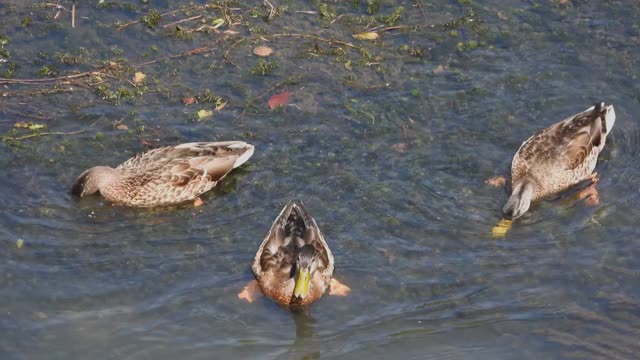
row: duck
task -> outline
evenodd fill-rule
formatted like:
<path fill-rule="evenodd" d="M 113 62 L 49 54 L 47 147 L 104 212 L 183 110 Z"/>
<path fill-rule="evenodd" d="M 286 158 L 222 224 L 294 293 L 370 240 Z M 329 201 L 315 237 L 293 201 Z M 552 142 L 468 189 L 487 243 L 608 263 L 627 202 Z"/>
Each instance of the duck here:
<path fill-rule="evenodd" d="M 137 207 L 149 207 L 173 205 L 192 200 L 211 189 L 232 170 L 244 164 L 254 153 L 254 146 L 241 141 L 225 141 L 221 142 L 194 142 L 158 148 L 136 155 L 114 168 L 107 166 L 95 166 L 81 173 L 71 187 L 71 194 L 81 197 L 98 194 L 111 203 L 124 206 Z"/>
<path fill-rule="evenodd" d="M 339 295 L 345 295 L 350 289 L 333 279 L 334 271 L 334 258 L 328 245 L 315 220 L 309 213 L 300 200 L 291 200 L 286 205 L 275 220 L 257 252 L 251 266 L 253 274 L 262 293 L 284 307 L 294 308 L 308 305 L 320 299 L 323 295 L 332 285 L 336 288 L 345 287 L 345 293 L 335 293 Z"/>
<path fill-rule="evenodd" d="M 587 179 L 591 179 L 594 186 L 599 179 L 594 170 L 599 156 L 605 145 L 606 139 L 614 125 L 616 117 L 613 105 L 606 105 L 600 102 L 577 114 L 571 116 L 536 133 L 523 142 L 513 157 L 511 168 L 511 194 L 503 208 L 503 215 L 508 219 L 513 220 L 520 217 L 528 211 L 532 202 L 554 195 L 564 190 Z"/>

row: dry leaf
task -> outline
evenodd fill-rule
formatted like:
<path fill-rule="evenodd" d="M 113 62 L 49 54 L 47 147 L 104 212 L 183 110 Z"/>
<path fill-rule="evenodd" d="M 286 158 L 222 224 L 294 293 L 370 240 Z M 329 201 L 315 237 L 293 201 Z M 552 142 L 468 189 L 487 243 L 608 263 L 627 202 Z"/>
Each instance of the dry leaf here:
<path fill-rule="evenodd" d="M 442 73 L 446 70 L 445 69 L 443 65 L 439 65 L 431 71 L 435 74 L 437 75 Z"/>
<path fill-rule="evenodd" d="M 194 200 L 194 204 L 193 202 L 194 207 L 198 207 L 204 204 L 204 203 L 200 197 L 196 197 Z"/>
<path fill-rule="evenodd" d="M 190 105 L 196 103 L 196 98 L 194 97 L 186 97 L 182 99 L 182 103 L 185 105 Z"/>
<path fill-rule="evenodd" d="M 279 94 L 273 95 L 268 101 L 268 105 L 271 110 L 273 110 L 279 106 L 286 106 L 288 101 L 288 99 L 291 94 L 291 92 L 286 92 L 286 91 Z"/>
<path fill-rule="evenodd" d="M 225 102 L 218 104 L 215 108 L 216 111 L 220 111 L 221 110 L 227 105 L 228 101 L 225 101 Z"/>
<path fill-rule="evenodd" d="M 379 34 L 375 32 L 365 32 L 363 33 L 354 34 L 352 35 L 355 39 L 362 40 L 374 40 L 379 38 Z"/>
<path fill-rule="evenodd" d="M 498 18 L 500 18 L 502 20 L 508 20 L 507 15 L 506 17 L 502 11 L 498 11 L 497 14 Z"/>
<path fill-rule="evenodd" d="M 124 124 L 117 124 L 116 127 L 117 129 L 122 130 L 128 130 L 128 126 Z"/>
<path fill-rule="evenodd" d="M 258 56 L 263 57 L 267 57 L 272 54 L 273 50 L 270 48 L 266 46 L 258 46 L 253 49 L 253 53 Z"/>
<path fill-rule="evenodd" d="M 24 240 L 22 239 L 18 239 L 16 242 L 16 246 L 18 249 L 22 248 L 24 244 Z"/>
<path fill-rule="evenodd" d="M 144 80 L 145 80 L 146 76 L 144 73 L 140 72 L 136 72 L 134 75 L 133 79 L 133 83 L 137 85 L 141 84 Z"/>

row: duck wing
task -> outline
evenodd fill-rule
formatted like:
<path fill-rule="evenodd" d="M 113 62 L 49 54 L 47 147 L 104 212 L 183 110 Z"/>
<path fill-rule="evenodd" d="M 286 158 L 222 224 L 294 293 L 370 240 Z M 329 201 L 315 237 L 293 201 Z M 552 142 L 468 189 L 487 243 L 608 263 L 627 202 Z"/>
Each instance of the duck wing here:
<path fill-rule="evenodd" d="M 283 209 L 275 220 L 257 252 L 252 265 L 252 271 L 258 279 L 265 273 L 274 272 L 279 272 L 290 276 L 292 267 L 295 261 L 295 257 L 303 246 L 307 244 L 314 246 L 320 255 L 318 268 L 333 275 L 333 256 L 315 221 L 309 214 L 300 200 L 291 200 Z"/>

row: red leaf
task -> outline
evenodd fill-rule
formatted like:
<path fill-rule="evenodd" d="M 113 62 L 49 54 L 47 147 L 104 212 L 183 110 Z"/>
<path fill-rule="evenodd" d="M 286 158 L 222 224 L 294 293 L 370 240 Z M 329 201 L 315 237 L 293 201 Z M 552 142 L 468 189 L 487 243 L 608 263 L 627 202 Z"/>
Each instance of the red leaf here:
<path fill-rule="evenodd" d="M 185 105 L 190 105 L 196 103 L 196 98 L 194 97 L 185 97 L 182 99 L 182 103 Z"/>
<path fill-rule="evenodd" d="M 288 99 L 292 92 L 288 92 L 286 91 L 279 94 L 274 95 L 269 99 L 268 103 L 269 109 L 273 110 L 279 106 L 286 106 Z"/>

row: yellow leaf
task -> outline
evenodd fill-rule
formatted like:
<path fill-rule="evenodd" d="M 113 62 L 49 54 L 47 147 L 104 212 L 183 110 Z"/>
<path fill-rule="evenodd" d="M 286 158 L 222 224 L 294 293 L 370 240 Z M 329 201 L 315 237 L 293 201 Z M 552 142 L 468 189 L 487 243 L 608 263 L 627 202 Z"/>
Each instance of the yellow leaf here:
<path fill-rule="evenodd" d="M 24 244 L 24 240 L 22 239 L 18 239 L 16 242 L 16 246 L 18 249 L 22 248 Z"/>
<path fill-rule="evenodd" d="M 36 130 L 40 129 L 45 128 L 45 125 L 41 124 L 37 124 L 33 123 L 28 125 L 28 129 L 32 130 Z"/>
<path fill-rule="evenodd" d="M 144 73 L 140 72 L 136 72 L 134 75 L 133 80 L 134 84 L 138 85 L 139 84 L 140 84 L 145 80 L 146 76 Z"/>
<path fill-rule="evenodd" d="M 354 34 L 352 35 L 355 39 L 362 40 L 374 40 L 379 38 L 379 34 L 375 32 L 365 32 L 363 33 Z"/>
<path fill-rule="evenodd" d="M 116 128 L 120 130 L 128 130 L 128 126 L 124 124 L 119 124 L 115 126 L 117 127 Z"/>
<path fill-rule="evenodd" d="M 352 65 L 351 60 L 348 60 L 344 65 L 344 67 L 348 70 L 352 70 Z"/>
<path fill-rule="evenodd" d="M 209 110 L 204 110 L 204 109 L 197 112 L 198 120 L 203 120 L 213 115 L 213 112 Z"/>

